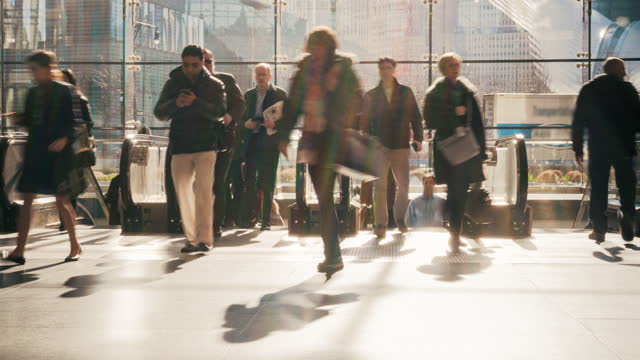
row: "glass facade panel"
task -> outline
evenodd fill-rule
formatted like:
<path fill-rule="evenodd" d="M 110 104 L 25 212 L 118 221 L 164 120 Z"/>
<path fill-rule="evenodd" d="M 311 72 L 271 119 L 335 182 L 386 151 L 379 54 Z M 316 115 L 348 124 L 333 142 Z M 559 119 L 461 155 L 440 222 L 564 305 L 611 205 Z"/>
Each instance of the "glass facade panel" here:
<path fill-rule="evenodd" d="M 583 26 L 582 17 L 582 3 L 574 0 L 454 0 L 452 1 L 440 1 L 434 6 L 433 31 L 433 48 L 436 56 L 451 51 L 457 52 L 464 58 L 477 60 L 514 59 L 525 59 L 532 60 L 545 59 L 576 58 L 578 52 L 582 51 Z"/>
<path fill-rule="evenodd" d="M 295 59 L 303 48 L 305 36 L 315 25 L 327 25 L 336 29 L 342 49 L 357 56 L 361 61 L 373 61 L 384 56 L 390 56 L 400 60 L 409 60 L 422 59 L 428 52 L 428 39 L 424 36 L 427 32 L 427 9 L 422 0 L 351 0 L 347 1 L 325 0 L 292 0 L 282 9 L 282 41 L 278 51 L 291 60 Z"/>
<path fill-rule="evenodd" d="M 593 0 L 593 10 L 591 18 L 592 50 L 592 57 L 602 59 L 608 56 L 614 56 L 626 58 L 633 57 L 637 58 L 640 57 L 640 47 L 637 46 L 640 42 L 640 2 L 633 0 Z M 601 72 L 600 66 L 595 66 L 593 69 L 595 75 Z"/>
<path fill-rule="evenodd" d="M 55 52 L 61 61 L 88 62 L 86 61 L 102 62 L 122 61 L 122 45 L 123 37 L 122 0 L 68 0 L 64 1 L 36 0 L 4 0 L 2 4 L 3 12 L 3 38 L 4 61 L 13 61 L 22 62 L 27 54 L 35 49 L 47 49 Z"/>
<path fill-rule="evenodd" d="M 567 129 L 572 103 L 582 83 L 601 73 L 601 59 L 609 55 L 625 58 L 630 81 L 640 89 L 640 5 L 636 0 L 592 0 L 592 13 L 587 12 L 586 1 L 564 0 L 445 0 L 434 2 L 419 0 L 137 0 L 0 0 L 2 41 L 1 66 L 1 113 L 22 111 L 25 92 L 31 84 L 30 75 L 23 63 L 25 56 L 36 48 L 56 51 L 63 68 L 73 68 L 92 107 L 98 141 L 96 173 L 105 181 L 117 173 L 122 137 L 140 123 L 150 126 L 154 135 L 168 136 L 168 124 L 154 119 L 153 108 L 169 72 L 180 65 L 180 53 L 186 44 L 199 44 L 213 50 L 218 71 L 234 74 L 243 92 L 254 86 L 253 69 L 257 62 L 274 63 L 274 82 L 288 91 L 290 78 L 296 67 L 295 62 L 303 52 L 306 35 L 316 25 L 326 25 L 336 29 L 341 50 L 352 55 L 357 62 L 355 68 L 366 91 L 376 86 L 379 80 L 376 59 L 388 55 L 399 61 L 397 76 L 400 82 L 412 87 L 420 105 L 430 82 L 440 77 L 437 67 L 429 65 L 430 54 L 435 60 L 446 51 L 457 51 L 465 61 L 463 74 L 477 86 L 488 126 L 527 125 L 555 125 L 556 129 L 496 129 L 487 131 L 489 139 L 520 132 L 527 137 L 532 184 L 543 186 L 542 172 L 560 169 L 559 184 L 574 170 Z M 295 181 L 295 163 L 281 159 L 277 194 L 292 197 Z M 411 156 L 412 172 L 431 167 L 429 145 L 422 152 Z M 5 117 L 2 122 L 2 132 L 14 131 Z M 411 192 L 420 192 L 420 183 L 413 177 Z M 504 109 L 525 116 L 504 118 Z M 518 98 L 499 98 L 497 94 L 521 94 Z M 508 110 L 522 105 L 532 112 Z M 293 145 L 289 154 L 296 154 Z"/>

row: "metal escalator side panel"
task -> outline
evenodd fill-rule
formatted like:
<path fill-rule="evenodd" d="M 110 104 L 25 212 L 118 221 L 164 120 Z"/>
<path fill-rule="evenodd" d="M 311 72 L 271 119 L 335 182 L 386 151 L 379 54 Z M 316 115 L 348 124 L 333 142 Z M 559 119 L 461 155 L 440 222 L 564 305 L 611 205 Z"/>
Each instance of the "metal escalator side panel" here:
<path fill-rule="evenodd" d="M 0 183 L 2 186 L 0 189 L 0 208 L 4 209 L 8 208 L 11 204 L 9 202 L 7 193 L 5 191 L 5 183 L 6 185 L 5 176 L 5 170 L 4 172 L 5 164 L 5 159 L 7 154 L 7 150 L 9 145 L 8 138 L 3 135 L 0 139 Z"/>
<path fill-rule="evenodd" d="M 136 141 L 132 138 L 128 138 L 124 140 L 121 152 L 120 163 L 120 171 L 121 181 L 120 190 L 121 194 L 122 204 L 124 208 L 135 206 L 132 196 L 130 186 L 130 167 L 132 156 L 133 149 Z"/>
<path fill-rule="evenodd" d="M 528 179 L 529 175 L 528 170 L 528 161 L 526 148 L 526 144 L 524 139 L 518 139 L 516 146 L 517 165 L 518 171 L 518 186 L 516 202 L 516 208 L 524 212 L 527 202 L 528 196 Z"/>

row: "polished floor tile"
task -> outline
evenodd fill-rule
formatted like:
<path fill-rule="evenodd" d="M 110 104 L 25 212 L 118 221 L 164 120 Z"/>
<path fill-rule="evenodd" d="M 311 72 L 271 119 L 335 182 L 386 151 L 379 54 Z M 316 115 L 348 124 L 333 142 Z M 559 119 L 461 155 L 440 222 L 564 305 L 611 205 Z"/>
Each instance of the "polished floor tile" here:
<path fill-rule="evenodd" d="M 191 255 L 179 253 L 184 239 L 162 235 L 121 236 L 118 229 L 79 229 L 84 254 L 78 263 L 61 263 L 69 250 L 66 235 L 53 230 L 36 230 L 32 233 L 25 267 L 0 262 L 0 350 L 2 359 L 346 359 L 352 360 L 403 359 L 640 359 L 635 340 L 640 330 L 640 242 L 626 243 L 613 234 L 600 246 L 586 239 L 586 232 L 569 230 L 537 230 L 529 240 L 496 239 L 466 240 L 463 254 L 452 256 L 446 254 L 447 234 L 442 231 L 413 232 L 403 235 L 393 232 L 380 241 L 366 231 L 342 242 L 345 270 L 328 279 L 315 271 L 315 264 L 322 259 L 322 242 L 316 237 L 300 238 L 287 236 L 286 231 L 229 230 L 210 253 Z M 10 250 L 16 234 L 0 235 L 0 248 Z"/>

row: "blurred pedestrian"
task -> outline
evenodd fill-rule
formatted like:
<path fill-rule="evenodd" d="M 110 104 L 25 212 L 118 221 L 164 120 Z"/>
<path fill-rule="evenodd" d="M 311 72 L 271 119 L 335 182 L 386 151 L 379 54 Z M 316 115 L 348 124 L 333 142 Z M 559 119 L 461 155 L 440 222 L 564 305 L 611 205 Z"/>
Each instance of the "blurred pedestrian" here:
<path fill-rule="evenodd" d="M 334 185 L 336 178 L 335 165 L 337 156 L 343 151 L 345 129 L 358 127 L 357 115 L 360 111 L 363 96 L 360 83 L 353 68 L 353 62 L 349 57 L 337 52 L 338 44 L 335 32 L 327 27 L 316 27 L 309 35 L 306 46 L 307 55 L 299 62 L 297 70 L 292 79 L 288 98 L 284 105 L 283 116 L 278 125 L 279 143 L 280 151 L 287 157 L 287 148 L 291 132 L 300 115 L 304 115 L 302 135 L 298 143 L 297 162 L 308 164 L 309 172 L 319 203 L 321 232 L 324 245 L 324 261 L 318 264 L 318 272 L 333 273 L 344 268 L 341 255 L 339 235 L 338 218 L 334 201 Z"/>
<path fill-rule="evenodd" d="M 33 201 L 37 194 L 55 195 L 56 205 L 68 234 L 70 242 L 70 252 L 64 261 L 77 261 L 82 251 L 77 239 L 75 229 L 76 213 L 70 201 L 73 187 L 71 176 L 74 155 L 72 147 L 75 127 L 73 109 L 73 98 L 74 90 L 70 84 L 53 79 L 58 75 L 56 54 L 48 51 L 39 50 L 29 55 L 26 61 L 36 85 L 28 90 L 24 112 L 22 119 L 29 132 L 26 148 L 22 175 L 17 190 L 24 195 L 23 205 L 20 210 L 17 245 L 15 249 L 8 255 L 7 259 L 20 264 L 25 264 L 24 254 L 31 222 Z"/>

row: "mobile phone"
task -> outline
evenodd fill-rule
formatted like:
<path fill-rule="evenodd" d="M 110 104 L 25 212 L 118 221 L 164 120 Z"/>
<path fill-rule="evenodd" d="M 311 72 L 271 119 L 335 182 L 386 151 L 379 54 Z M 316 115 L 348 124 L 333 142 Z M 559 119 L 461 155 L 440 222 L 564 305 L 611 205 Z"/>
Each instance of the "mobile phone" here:
<path fill-rule="evenodd" d="M 190 95 L 192 93 L 191 90 L 187 89 L 182 89 L 181 91 L 180 89 L 180 94 L 183 95 Z"/>

